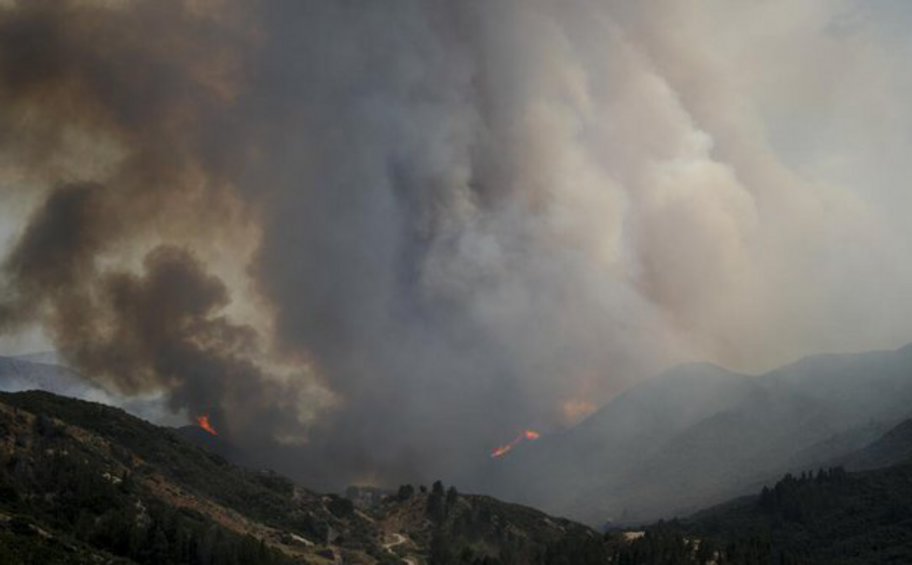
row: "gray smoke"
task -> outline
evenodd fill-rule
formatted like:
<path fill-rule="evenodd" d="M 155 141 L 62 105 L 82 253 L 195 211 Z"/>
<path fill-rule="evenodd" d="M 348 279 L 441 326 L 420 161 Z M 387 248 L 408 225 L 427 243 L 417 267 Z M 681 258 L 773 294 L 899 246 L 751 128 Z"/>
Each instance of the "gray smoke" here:
<path fill-rule="evenodd" d="M 777 111 L 775 92 L 757 87 L 757 109 L 742 101 L 752 86 L 735 71 L 738 61 L 708 49 L 732 40 L 726 26 L 668 3 L 477 1 L 318 2 L 29 0 L 0 3 L 0 182 L 5 200 L 32 210 L 4 260 L 0 328 L 10 335 L 38 324 L 73 365 L 107 388 L 129 394 L 165 390 L 174 410 L 211 414 L 217 426 L 279 465 L 324 486 L 354 480 L 395 481 L 457 475 L 484 461 L 488 450 L 526 428 L 552 429 L 574 421 L 630 384 L 677 360 L 705 359 L 740 368 L 761 368 L 819 349 L 854 349 L 908 339 L 912 327 L 871 298 L 874 289 L 899 297 L 910 277 L 905 266 L 893 267 L 885 289 L 868 275 L 898 250 L 869 200 L 826 180 L 811 181 L 780 157 L 760 125 L 764 114 Z M 810 2 L 799 11 L 803 22 L 829 21 L 825 8 Z M 754 20 L 747 7 L 716 8 L 733 23 Z M 884 319 L 860 332 L 846 322 Z M 778 5 L 779 28 L 791 9 Z"/>

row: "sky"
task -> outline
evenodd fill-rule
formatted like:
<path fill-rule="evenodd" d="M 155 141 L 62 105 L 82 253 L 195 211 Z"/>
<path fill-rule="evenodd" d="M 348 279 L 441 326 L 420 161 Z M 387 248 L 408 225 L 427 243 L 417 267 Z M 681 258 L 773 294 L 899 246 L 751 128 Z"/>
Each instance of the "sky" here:
<path fill-rule="evenodd" d="M 912 341 L 910 244 L 912 85 L 909 4 L 896 0 L 642 2 L 511 0 L 358 2 L 202 0 L 3 0 L 0 11 L 0 354 L 54 349 L 92 382 L 122 396 L 163 394 L 175 412 L 211 415 L 214 424 L 243 445 L 300 451 L 297 472 L 318 482 L 434 477 L 468 464 L 525 429 L 552 431 L 574 424 L 620 391 L 678 362 L 709 361 L 742 372 L 761 372 L 814 353 L 894 348 Z"/>

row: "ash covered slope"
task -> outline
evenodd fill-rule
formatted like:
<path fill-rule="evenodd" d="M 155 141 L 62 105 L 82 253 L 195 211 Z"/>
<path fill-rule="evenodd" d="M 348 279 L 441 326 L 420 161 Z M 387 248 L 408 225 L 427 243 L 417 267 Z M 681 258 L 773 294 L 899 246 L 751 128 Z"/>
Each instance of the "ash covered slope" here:
<path fill-rule="evenodd" d="M 602 536 L 586 527 L 524 507 L 506 504 L 487 497 L 461 495 L 438 484 L 426 492 L 403 489 L 400 495 L 361 509 L 340 496 L 316 494 L 274 473 L 241 469 L 185 441 L 176 431 L 149 424 L 115 408 L 40 392 L 0 393 L 0 548 L 16 562 L 259 563 L 400 563 L 404 558 L 414 563 L 556 563 L 569 558 L 574 563 L 603 563 L 607 552 Z"/>

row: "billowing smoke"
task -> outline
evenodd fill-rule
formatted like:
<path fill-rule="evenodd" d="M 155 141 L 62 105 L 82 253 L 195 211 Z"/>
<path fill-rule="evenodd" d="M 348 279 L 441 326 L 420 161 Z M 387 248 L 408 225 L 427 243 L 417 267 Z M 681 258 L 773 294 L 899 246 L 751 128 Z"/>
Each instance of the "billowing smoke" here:
<path fill-rule="evenodd" d="M 297 450 L 276 463 L 322 486 L 371 479 L 389 482 L 459 474 L 527 426 L 546 431 L 572 422 L 631 383 L 681 359 L 705 359 L 742 369 L 763 368 L 810 352 L 892 345 L 912 337 L 912 324 L 886 303 L 907 289 L 911 276 L 878 195 L 843 187 L 837 165 L 799 154 L 814 145 L 784 110 L 780 91 L 742 68 L 747 60 L 771 82 L 790 81 L 802 92 L 816 88 L 800 67 L 839 77 L 844 51 L 871 43 L 861 8 L 821 4 L 688 8 L 669 2 L 426 1 L 10 0 L 0 3 L 0 192 L 11 210 L 29 210 L 27 220 L 16 228 L 3 265 L 0 329 L 10 335 L 38 324 L 66 358 L 94 381 L 124 394 L 165 390 L 173 409 L 210 416 L 216 428 L 270 456 Z M 786 38 L 803 37 L 808 60 L 761 50 L 787 42 L 759 34 L 757 51 L 733 28 L 763 20 Z M 867 50 L 852 69 L 887 59 Z M 806 143 L 784 158 L 780 138 Z"/>

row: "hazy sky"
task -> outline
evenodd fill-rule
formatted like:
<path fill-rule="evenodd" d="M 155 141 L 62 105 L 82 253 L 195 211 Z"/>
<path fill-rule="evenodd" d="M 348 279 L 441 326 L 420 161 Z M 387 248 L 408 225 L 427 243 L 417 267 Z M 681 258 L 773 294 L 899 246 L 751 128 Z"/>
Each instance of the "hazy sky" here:
<path fill-rule="evenodd" d="M 208 413 L 240 441 L 294 444 L 353 477 L 429 475 L 478 455 L 527 427 L 549 430 L 574 422 L 623 388 L 676 362 L 703 359 L 742 371 L 761 371 L 812 353 L 894 347 L 912 341 L 912 222 L 908 222 L 912 100 L 912 7 L 896 1 L 538 1 L 250 2 L 238 0 L 92 1 L 0 1 L 0 249 L 5 257 L 0 298 L 0 352 L 54 347 L 96 382 L 125 394 L 167 391 L 175 409 Z"/>

